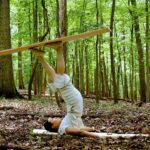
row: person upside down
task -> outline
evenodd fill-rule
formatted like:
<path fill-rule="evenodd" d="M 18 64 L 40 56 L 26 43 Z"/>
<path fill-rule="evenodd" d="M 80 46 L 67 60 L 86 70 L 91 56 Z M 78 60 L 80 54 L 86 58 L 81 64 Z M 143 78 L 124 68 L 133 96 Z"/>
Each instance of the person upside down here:
<path fill-rule="evenodd" d="M 63 53 L 62 49 L 62 45 L 60 45 L 60 46 L 56 48 L 57 55 L 57 59 L 56 61 L 57 65 L 56 72 L 55 71 L 44 58 L 44 55 L 38 52 L 34 51 L 33 52 L 37 58 L 38 60 L 42 65 L 48 75 L 48 80 L 50 87 L 53 91 L 56 91 L 61 94 L 61 96 L 65 102 L 66 103 L 67 113 L 63 119 L 57 118 L 48 118 L 48 119 L 44 124 L 45 129 L 52 132 L 57 132 L 62 135 L 65 134 L 81 136 L 96 137 L 98 137 L 92 133 L 90 133 L 96 131 L 94 130 L 96 129 L 84 126 L 83 122 L 81 118 L 83 111 L 83 99 L 80 92 L 75 88 L 71 81 L 69 76 L 63 72 L 65 72 L 65 65 Z"/>

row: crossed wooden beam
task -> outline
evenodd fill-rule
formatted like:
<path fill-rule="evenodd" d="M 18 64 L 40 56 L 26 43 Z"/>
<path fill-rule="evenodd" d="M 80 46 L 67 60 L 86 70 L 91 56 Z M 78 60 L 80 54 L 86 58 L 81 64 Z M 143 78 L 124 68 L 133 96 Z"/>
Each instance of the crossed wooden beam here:
<path fill-rule="evenodd" d="M 16 48 L 9 49 L 3 50 L 0 51 L 0 56 L 3 56 L 18 52 L 20 52 L 26 50 L 38 50 L 38 48 L 43 47 L 57 48 L 58 45 L 59 47 L 59 45 L 64 43 L 67 42 L 80 39 L 85 38 L 87 38 L 95 35 L 99 35 L 105 33 L 110 32 L 112 31 L 108 28 L 101 28 L 103 29 L 93 30 L 95 31 L 85 32 L 80 34 L 69 36 L 59 38 L 53 39 L 55 40 L 51 40 L 40 42 L 39 42 L 29 45 L 23 46 Z"/>

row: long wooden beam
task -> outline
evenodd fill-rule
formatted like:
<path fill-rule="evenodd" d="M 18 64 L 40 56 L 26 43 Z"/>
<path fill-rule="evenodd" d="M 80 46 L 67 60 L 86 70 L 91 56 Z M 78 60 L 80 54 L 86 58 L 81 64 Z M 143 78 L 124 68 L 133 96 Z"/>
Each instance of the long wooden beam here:
<path fill-rule="evenodd" d="M 9 49 L 5 50 L 1 50 L 0 52 L 0 56 L 8 55 L 13 53 L 20 52 L 26 50 L 30 50 L 34 48 L 45 47 L 43 46 L 53 47 L 53 45 L 58 43 L 60 43 L 58 44 L 67 42 L 71 41 L 76 40 L 83 38 L 87 38 L 92 36 L 101 34 L 106 33 L 112 31 L 108 28 L 102 28 L 104 29 L 93 30 L 95 31 L 85 32 L 80 34 L 69 36 L 59 38 L 52 40 L 45 41 L 41 42 L 39 42 L 29 45 L 23 46 L 16 48 Z"/>

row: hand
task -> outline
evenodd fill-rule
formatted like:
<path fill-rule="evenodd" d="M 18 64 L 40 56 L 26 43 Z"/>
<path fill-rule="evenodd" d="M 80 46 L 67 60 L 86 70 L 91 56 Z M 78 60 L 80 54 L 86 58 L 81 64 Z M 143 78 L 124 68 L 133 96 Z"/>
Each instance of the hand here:
<path fill-rule="evenodd" d="M 93 131 L 91 132 L 100 132 L 100 130 L 96 129 L 94 128 L 96 127 L 92 127 Z"/>

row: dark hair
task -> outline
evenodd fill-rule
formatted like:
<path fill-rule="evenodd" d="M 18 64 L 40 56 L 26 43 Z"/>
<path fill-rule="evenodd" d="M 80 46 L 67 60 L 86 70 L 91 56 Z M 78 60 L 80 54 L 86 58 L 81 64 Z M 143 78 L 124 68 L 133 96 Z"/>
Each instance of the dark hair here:
<path fill-rule="evenodd" d="M 44 126 L 47 131 L 54 132 L 58 132 L 58 129 L 52 128 L 52 126 L 53 124 L 47 121 L 44 123 Z"/>

